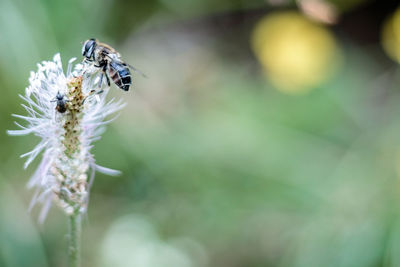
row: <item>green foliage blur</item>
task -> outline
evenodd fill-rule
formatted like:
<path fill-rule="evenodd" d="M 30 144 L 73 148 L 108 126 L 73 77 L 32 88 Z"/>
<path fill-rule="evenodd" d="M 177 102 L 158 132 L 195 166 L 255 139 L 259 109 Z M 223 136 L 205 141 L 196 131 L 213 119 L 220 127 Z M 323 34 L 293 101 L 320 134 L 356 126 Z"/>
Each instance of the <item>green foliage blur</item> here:
<path fill-rule="evenodd" d="M 39 160 L 25 171 L 19 156 L 34 147 L 38 140 L 35 136 L 11 137 L 6 135 L 6 129 L 16 129 L 11 113 L 24 114 L 19 96 L 28 84 L 29 71 L 36 71 L 36 63 L 51 59 L 55 53 L 60 52 L 65 66 L 70 57 L 81 58 L 81 42 L 93 36 L 115 47 L 125 60 L 145 73 L 148 77 L 135 76 L 133 90 L 127 93 L 114 87 L 111 96 L 124 99 L 127 105 L 93 149 L 99 165 L 123 171 L 119 178 L 97 174 L 92 190 L 88 214 L 83 223 L 82 258 L 83 266 L 142 267 L 171 267 L 352 266 L 400 266 L 400 108 L 399 73 L 395 64 L 389 62 L 378 43 L 366 45 L 333 33 L 341 50 L 341 64 L 329 79 L 304 93 L 290 94 L 281 91 L 269 80 L 251 49 L 251 33 L 257 21 L 277 8 L 260 0 L 242 1 L 236 0 L 208 1 L 160 0 L 138 1 L 116 0 L 59 1 L 45 0 L 0 0 L 0 115 L 0 267 L 33 266 L 67 266 L 67 217 L 54 206 L 43 225 L 36 223 L 40 206 L 29 213 L 28 206 L 33 193 L 25 187 Z M 341 10 L 357 9 L 364 1 L 332 1 Z M 291 0 L 284 8 L 298 9 Z"/>

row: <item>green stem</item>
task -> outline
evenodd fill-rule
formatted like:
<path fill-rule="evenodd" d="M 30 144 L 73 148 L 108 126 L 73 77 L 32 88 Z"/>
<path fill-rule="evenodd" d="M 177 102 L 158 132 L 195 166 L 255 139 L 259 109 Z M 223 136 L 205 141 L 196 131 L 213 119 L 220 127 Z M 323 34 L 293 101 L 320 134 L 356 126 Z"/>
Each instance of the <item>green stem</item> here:
<path fill-rule="evenodd" d="M 80 215 L 81 214 L 75 213 L 69 216 L 69 238 L 68 251 L 69 263 L 69 267 L 79 267 L 80 265 L 80 247 L 81 225 L 81 219 Z"/>

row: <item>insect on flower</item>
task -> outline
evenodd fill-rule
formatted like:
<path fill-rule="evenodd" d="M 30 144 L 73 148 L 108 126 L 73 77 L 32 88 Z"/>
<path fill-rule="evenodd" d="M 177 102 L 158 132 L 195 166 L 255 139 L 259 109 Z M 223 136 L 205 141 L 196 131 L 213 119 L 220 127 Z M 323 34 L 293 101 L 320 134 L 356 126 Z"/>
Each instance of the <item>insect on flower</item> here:
<path fill-rule="evenodd" d="M 13 116 L 25 121 L 25 125 L 17 124 L 21 129 L 7 131 L 11 135 L 25 135 L 31 133 L 41 138 L 39 144 L 31 151 L 20 156 L 28 158 L 24 166 L 25 168 L 42 152 L 42 160 L 28 185 L 36 190 L 30 207 L 39 202 L 44 204 L 39 221 L 43 221 L 52 203 L 62 208 L 67 215 L 84 213 L 87 209 L 90 186 L 94 178 L 95 171 L 101 172 L 115 176 L 118 172 L 96 164 L 94 156 L 91 152 L 94 141 L 99 140 L 106 124 L 113 119 L 104 121 L 106 117 L 120 110 L 125 105 L 120 101 L 105 101 L 110 88 L 105 88 L 103 94 L 99 95 L 97 99 L 90 99 L 83 101 L 97 85 L 93 75 L 97 70 L 92 64 L 82 63 L 73 65 L 74 58 L 69 61 L 66 75 L 63 71 L 60 54 L 56 54 L 52 61 L 44 61 L 39 64 L 37 72 L 30 72 L 29 85 L 21 97 L 25 102 L 24 107 L 28 114 L 26 116 L 18 115 Z M 57 102 L 56 112 L 64 113 L 68 110 L 71 116 L 54 117 L 54 102 Z"/>
<path fill-rule="evenodd" d="M 67 109 L 67 104 L 66 102 L 70 102 L 69 101 L 68 99 L 65 99 L 65 95 L 64 95 L 59 92 L 58 92 L 55 99 L 50 102 L 57 102 L 56 110 L 61 113 L 65 113 Z"/>
<path fill-rule="evenodd" d="M 100 68 L 102 72 L 100 78 L 98 86 L 100 89 L 103 81 L 103 77 L 105 75 L 108 86 L 110 86 L 110 77 L 117 86 L 124 91 L 128 91 L 132 83 L 132 79 L 130 69 L 140 73 L 144 76 L 142 73 L 132 66 L 122 61 L 120 54 L 113 48 L 107 44 L 99 42 L 99 41 L 93 38 L 84 42 L 82 49 L 82 54 L 85 58 L 86 61 L 93 62 L 95 67 Z"/>

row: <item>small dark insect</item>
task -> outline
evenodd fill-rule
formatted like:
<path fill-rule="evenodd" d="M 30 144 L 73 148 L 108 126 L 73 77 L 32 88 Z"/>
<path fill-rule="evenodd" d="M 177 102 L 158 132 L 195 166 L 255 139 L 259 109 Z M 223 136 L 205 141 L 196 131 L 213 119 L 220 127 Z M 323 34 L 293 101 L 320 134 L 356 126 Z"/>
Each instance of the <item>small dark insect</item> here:
<path fill-rule="evenodd" d="M 66 102 L 70 101 L 66 99 L 65 100 L 65 95 L 63 95 L 59 92 L 58 92 L 54 100 L 50 101 L 53 102 L 57 102 L 56 110 L 61 113 L 65 113 L 67 108 L 66 106 Z"/>
<path fill-rule="evenodd" d="M 130 70 L 131 69 L 140 73 L 137 69 L 121 60 L 120 55 L 115 49 L 108 45 L 104 43 L 99 42 L 93 38 L 84 42 L 82 49 L 82 54 L 85 58 L 85 60 L 90 62 L 94 62 L 95 66 L 102 70 L 99 83 L 99 87 L 100 89 L 103 81 L 103 76 L 105 76 L 108 86 L 110 86 L 110 77 L 117 86 L 124 91 L 128 91 L 132 83 L 132 76 Z"/>

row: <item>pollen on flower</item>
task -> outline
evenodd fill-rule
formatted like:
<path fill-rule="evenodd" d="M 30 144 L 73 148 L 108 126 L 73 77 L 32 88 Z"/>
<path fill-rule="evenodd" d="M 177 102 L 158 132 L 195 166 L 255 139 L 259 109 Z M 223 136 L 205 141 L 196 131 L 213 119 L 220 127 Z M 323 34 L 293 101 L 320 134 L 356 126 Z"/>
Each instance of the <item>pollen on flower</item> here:
<path fill-rule="evenodd" d="M 32 133 L 41 137 L 41 141 L 31 152 L 25 153 L 20 157 L 27 157 L 25 168 L 43 151 L 42 160 L 27 186 L 36 189 L 31 206 L 38 202 L 44 203 L 39 219 L 43 221 L 52 202 L 63 209 L 67 215 L 86 212 L 90 187 L 96 170 L 111 175 L 115 175 L 119 172 L 95 164 L 94 156 L 90 153 L 92 142 L 100 138 L 101 129 L 108 121 L 104 122 L 105 118 L 119 110 L 124 106 L 120 101 L 105 101 L 109 88 L 103 88 L 103 93 L 93 98 L 93 93 L 97 88 L 97 83 L 94 83 L 96 70 L 85 62 L 72 66 L 74 59 L 69 60 L 67 75 L 63 72 L 60 55 L 56 54 L 52 61 L 45 61 L 38 65 L 38 72 L 32 72 L 29 80 L 30 84 L 21 97 L 27 104 L 22 104 L 29 116 L 13 115 L 27 122 L 25 126 L 15 123 L 22 129 L 7 131 L 11 135 L 24 135 Z M 55 98 L 59 93 L 65 98 L 65 112 L 58 112 L 57 105 Z"/>

